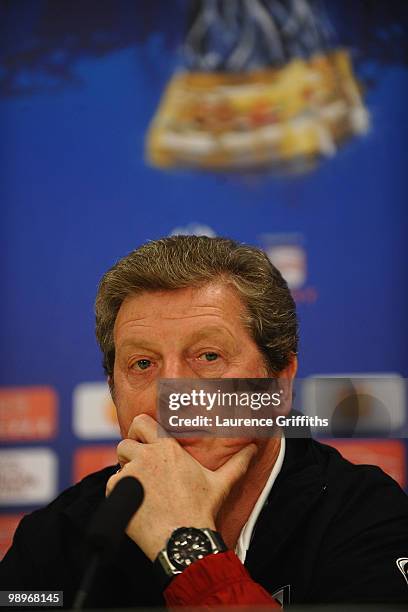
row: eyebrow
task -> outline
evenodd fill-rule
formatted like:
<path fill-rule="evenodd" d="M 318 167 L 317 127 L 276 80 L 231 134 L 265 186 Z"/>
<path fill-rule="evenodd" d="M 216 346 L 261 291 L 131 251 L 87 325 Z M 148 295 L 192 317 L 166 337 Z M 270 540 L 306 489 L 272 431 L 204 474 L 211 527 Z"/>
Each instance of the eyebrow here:
<path fill-rule="evenodd" d="M 215 326 L 207 326 L 191 334 L 190 339 L 193 343 L 214 335 L 220 335 L 225 338 L 230 342 L 236 344 L 236 340 L 230 331 L 226 328 L 222 328 Z"/>
<path fill-rule="evenodd" d="M 207 326 L 195 331 L 187 338 L 189 342 L 193 344 L 210 337 L 220 336 L 230 344 L 236 346 L 237 342 L 232 334 L 228 329 L 219 327 L 214 325 L 215 326 Z M 120 344 L 118 348 L 125 349 L 129 347 L 136 347 L 142 349 L 155 350 L 156 344 L 154 341 L 152 342 L 145 338 L 138 339 L 136 338 L 126 340 Z"/>

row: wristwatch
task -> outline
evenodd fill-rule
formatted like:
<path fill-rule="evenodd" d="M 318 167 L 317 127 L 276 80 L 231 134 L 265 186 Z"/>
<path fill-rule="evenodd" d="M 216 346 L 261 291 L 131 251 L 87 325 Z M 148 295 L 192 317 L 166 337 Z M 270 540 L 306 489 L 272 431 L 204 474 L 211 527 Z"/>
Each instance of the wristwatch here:
<path fill-rule="evenodd" d="M 180 527 L 173 532 L 170 537 L 165 548 L 159 553 L 154 563 L 156 573 L 164 589 L 175 576 L 181 573 L 193 563 L 203 558 L 208 555 L 227 551 L 227 548 L 220 534 L 208 528 Z"/>

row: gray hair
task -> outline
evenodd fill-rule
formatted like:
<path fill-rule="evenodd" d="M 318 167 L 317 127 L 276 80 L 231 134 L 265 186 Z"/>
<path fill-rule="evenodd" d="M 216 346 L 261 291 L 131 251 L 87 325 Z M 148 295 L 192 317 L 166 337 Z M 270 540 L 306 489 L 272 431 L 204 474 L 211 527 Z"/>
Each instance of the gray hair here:
<path fill-rule="evenodd" d="M 96 322 L 96 336 L 103 355 L 103 368 L 112 380 L 115 356 L 113 331 L 116 318 L 122 303 L 126 297 L 146 291 L 171 290 L 190 287 L 200 287 L 215 281 L 220 280 L 233 286 L 245 307 L 243 314 L 244 320 L 256 344 L 264 356 L 268 369 L 277 374 L 286 368 L 297 351 L 298 328 L 295 304 L 286 282 L 263 250 L 228 239 L 217 237 L 179 235 L 148 242 L 121 259 L 104 275 L 99 285 L 95 304 Z"/>

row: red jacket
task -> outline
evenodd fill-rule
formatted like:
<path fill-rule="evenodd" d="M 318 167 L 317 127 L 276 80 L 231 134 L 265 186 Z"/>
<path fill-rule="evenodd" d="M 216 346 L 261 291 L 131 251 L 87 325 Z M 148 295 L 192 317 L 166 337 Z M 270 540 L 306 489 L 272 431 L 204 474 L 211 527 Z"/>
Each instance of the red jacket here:
<path fill-rule="evenodd" d="M 273 608 L 280 608 L 280 606 L 262 586 L 252 580 L 249 574 L 233 551 L 229 551 L 222 553 L 210 555 L 194 563 L 173 579 L 164 593 L 166 602 L 169 606 L 240 605 L 261 605 Z"/>

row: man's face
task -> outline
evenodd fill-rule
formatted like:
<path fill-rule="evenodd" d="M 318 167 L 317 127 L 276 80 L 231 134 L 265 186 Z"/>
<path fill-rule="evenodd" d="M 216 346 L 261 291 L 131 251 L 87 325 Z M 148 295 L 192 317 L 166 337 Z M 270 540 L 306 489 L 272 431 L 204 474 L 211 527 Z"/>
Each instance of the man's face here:
<path fill-rule="evenodd" d="M 167 291 L 147 292 L 126 298 L 119 311 L 114 328 L 114 338 L 116 355 L 114 369 L 114 395 L 122 437 L 126 437 L 134 416 L 144 413 L 156 418 L 156 383 L 161 378 L 262 378 L 268 375 L 263 357 L 242 320 L 244 306 L 237 294 L 230 286 L 218 282 L 209 284 L 201 288 L 190 288 Z M 205 437 L 207 438 L 185 438 L 179 441 L 186 450 L 203 465 L 210 469 L 217 469 L 233 454 L 249 443 L 250 439 Z"/>

